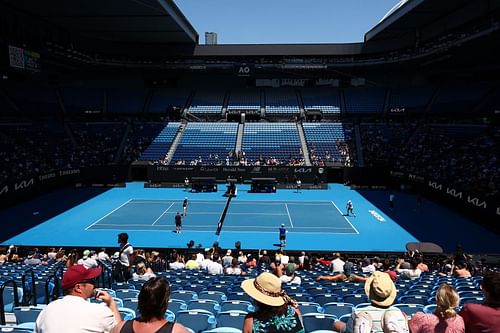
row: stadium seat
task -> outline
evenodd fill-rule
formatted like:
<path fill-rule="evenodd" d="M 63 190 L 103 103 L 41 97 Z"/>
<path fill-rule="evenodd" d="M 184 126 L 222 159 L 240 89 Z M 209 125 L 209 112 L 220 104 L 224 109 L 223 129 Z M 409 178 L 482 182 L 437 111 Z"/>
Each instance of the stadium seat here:
<path fill-rule="evenodd" d="M 337 317 L 333 315 L 317 313 L 309 313 L 302 316 L 304 327 L 306 332 L 310 332 L 318 330 L 331 330 L 334 324 L 337 319 Z"/>
<path fill-rule="evenodd" d="M 37 318 L 40 313 L 44 308 L 44 306 L 22 306 L 20 307 L 14 307 L 13 311 L 15 315 L 16 319 L 16 323 L 19 324 L 30 322 L 35 322 Z"/>
<path fill-rule="evenodd" d="M 170 310 L 168 310 L 165 312 L 165 316 L 164 316 L 167 321 L 171 322 L 175 322 L 175 320 L 176 316 L 174 312 Z"/>
<path fill-rule="evenodd" d="M 205 299 L 199 299 L 195 300 L 191 300 L 187 305 L 188 305 L 188 310 L 195 310 L 200 309 L 208 311 L 215 315 L 220 311 L 220 306 L 218 302 L 213 300 Z"/>
<path fill-rule="evenodd" d="M 123 320 L 133 320 L 136 316 L 136 314 L 134 310 L 128 308 L 121 307 L 117 308 L 121 315 Z"/>
<path fill-rule="evenodd" d="M 224 301 L 221 305 L 221 312 L 226 311 L 236 310 L 248 312 L 253 312 L 255 309 L 251 302 L 247 301 L 239 300 L 227 300 L 229 301 Z"/>
<path fill-rule="evenodd" d="M 218 301 L 216 302 L 221 303 L 227 300 L 227 297 L 224 292 L 216 291 L 203 291 L 199 293 L 198 294 L 198 299 L 208 299 Z"/>
<path fill-rule="evenodd" d="M 176 315 L 176 322 L 180 323 L 185 326 L 191 329 L 195 332 L 200 332 L 211 329 L 215 328 L 216 324 L 216 319 L 214 315 L 208 311 L 202 310 L 188 310 L 184 311 L 179 311 Z"/>
<path fill-rule="evenodd" d="M 424 308 L 424 305 L 420 304 L 394 304 L 393 306 L 398 308 L 410 318 L 417 312 L 423 312 Z"/>
<path fill-rule="evenodd" d="M 126 298 L 137 298 L 139 294 L 139 291 L 134 289 L 119 289 L 115 291 L 116 296 L 113 297 L 117 297 L 122 299 L 122 300 Z"/>
<path fill-rule="evenodd" d="M 247 312 L 235 310 L 231 310 L 231 311 L 220 312 L 217 316 L 217 326 L 220 327 L 225 327 L 242 328 L 245 317 L 247 313 Z"/>
<path fill-rule="evenodd" d="M 339 318 L 344 315 L 347 314 L 351 314 L 353 310 L 354 306 L 354 304 L 350 303 L 334 302 L 330 302 L 332 303 L 327 303 L 322 305 L 324 312 L 324 313 L 334 315 L 338 317 Z"/>
<path fill-rule="evenodd" d="M 324 312 L 322 307 L 317 303 L 313 302 L 297 302 L 298 307 L 301 313 L 301 314 L 310 313 L 322 313 Z"/>
<path fill-rule="evenodd" d="M 174 299 L 178 299 L 183 300 L 186 302 L 188 302 L 195 299 L 198 299 L 198 297 L 196 293 L 192 291 L 188 290 L 179 290 L 171 292 L 171 298 Z"/>
<path fill-rule="evenodd" d="M 177 312 L 183 310 L 187 310 L 187 302 L 183 300 L 175 299 L 171 298 L 169 301 L 168 306 L 168 310 L 170 310 L 175 314 L 177 314 Z"/>

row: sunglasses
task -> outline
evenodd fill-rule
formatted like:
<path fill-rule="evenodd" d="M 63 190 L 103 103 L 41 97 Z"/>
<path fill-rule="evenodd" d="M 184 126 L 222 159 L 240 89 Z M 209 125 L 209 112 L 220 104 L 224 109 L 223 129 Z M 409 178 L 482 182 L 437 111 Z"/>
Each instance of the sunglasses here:
<path fill-rule="evenodd" d="M 97 285 L 97 279 L 85 279 L 87 280 L 83 280 L 78 283 L 83 284 L 85 283 L 95 285 L 93 286 Z"/>

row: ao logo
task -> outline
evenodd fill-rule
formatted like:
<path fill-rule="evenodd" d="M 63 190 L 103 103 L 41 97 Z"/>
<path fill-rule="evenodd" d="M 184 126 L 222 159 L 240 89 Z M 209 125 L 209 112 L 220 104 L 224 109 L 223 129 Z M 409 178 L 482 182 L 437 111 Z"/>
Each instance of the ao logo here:
<path fill-rule="evenodd" d="M 386 221 L 385 220 L 379 213 L 374 210 L 369 210 L 369 213 L 379 221 L 382 222 Z"/>
<path fill-rule="evenodd" d="M 246 66 L 241 66 L 238 71 L 239 74 L 249 74 L 250 72 L 250 67 Z"/>

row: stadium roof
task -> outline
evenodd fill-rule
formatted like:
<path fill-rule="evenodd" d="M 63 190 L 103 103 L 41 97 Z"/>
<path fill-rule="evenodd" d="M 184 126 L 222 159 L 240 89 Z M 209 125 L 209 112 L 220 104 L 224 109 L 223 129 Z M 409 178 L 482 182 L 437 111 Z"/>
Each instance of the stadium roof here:
<path fill-rule="evenodd" d="M 48 1 L 28 0 L 2 0 L 3 5 L 17 12 L 21 12 L 33 18 L 38 22 L 41 20 L 51 26 L 57 27 L 76 35 L 95 41 L 106 41 L 131 44 L 186 43 L 196 44 L 198 40 L 197 32 L 172 0 L 52 0 Z"/>
<path fill-rule="evenodd" d="M 465 23 L 473 20 L 498 7 L 498 1 L 443 0 L 436 1 L 430 0 L 402 0 L 387 13 L 378 24 L 365 34 L 365 42 L 391 42 L 405 46 L 414 46 L 415 42 L 430 39 L 437 35 L 445 33 Z"/>

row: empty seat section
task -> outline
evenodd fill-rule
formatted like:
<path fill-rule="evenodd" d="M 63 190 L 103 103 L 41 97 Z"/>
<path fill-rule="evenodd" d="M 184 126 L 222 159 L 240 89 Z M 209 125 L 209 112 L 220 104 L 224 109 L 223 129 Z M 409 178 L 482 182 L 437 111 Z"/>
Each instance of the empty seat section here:
<path fill-rule="evenodd" d="M 110 113 L 119 113 L 136 114 L 142 112 L 145 104 L 146 96 L 146 90 L 142 88 L 109 88 L 107 91 L 107 111 Z"/>
<path fill-rule="evenodd" d="M 385 89 L 379 88 L 346 88 L 344 91 L 345 100 L 346 112 L 351 114 L 354 113 L 383 113 L 385 94 Z"/>
<path fill-rule="evenodd" d="M 176 135 L 179 129 L 180 123 L 178 122 L 169 122 L 163 129 L 160 133 L 153 141 L 140 157 L 139 160 L 147 161 L 148 160 L 154 161 L 163 158 L 167 154 L 172 142 Z"/>
<path fill-rule="evenodd" d="M 223 163 L 230 151 L 235 149 L 238 123 L 189 123 L 185 129 L 172 159 L 172 163 L 180 163 L 210 165 Z"/>
<path fill-rule="evenodd" d="M 103 111 L 104 89 L 93 87 L 62 87 L 60 90 L 66 112 L 75 114 L 80 113 L 87 111 Z"/>
<path fill-rule="evenodd" d="M 194 114 L 217 114 L 221 112 L 223 104 L 224 99 L 224 95 L 222 91 L 197 91 L 192 101 L 188 111 Z"/>
<path fill-rule="evenodd" d="M 157 88 L 159 89 L 154 89 L 149 107 L 149 113 L 165 113 L 169 108 L 173 106 L 183 108 L 186 104 L 189 93 L 188 91 L 176 89 L 166 89 Z"/>
<path fill-rule="evenodd" d="M 479 83 L 480 84 L 460 84 L 443 86 L 438 90 L 430 112 L 437 113 L 463 113 L 472 112 L 477 104 L 482 100 L 490 88 L 488 85 Z"/>
<path fill-rule="evenodd" d="M 275 158 L 279 164 L 286 163 L 291 159 L 302 159 L 300 143 L 297 127 L 295 123 L 245 123 L 242 148 L 249 163 L 253 164 L 259 159 L 266 159 Z"/>
<path fill-rule="evenodd" d="M 56 92 L 55 88 L 51 86 L 30 84 L 20 84 L 14 81 L 9 80 L 9 84 L 2 85 L 7 95 L 12 102 L 14 102 L 20 112 L 31 113 L 60 113 L 61 110 L 58 104 Z"/>
<path fill-rule="evenodd" d="M 266 114 L 270 116 L 277 115 L 287 115 L 291 116 L 296 115 L 300 113 L 300 111 L 295 91 L 293 89 L 283 88 L 278 89 L 266 89 Z"/>
<path fill-rule="evenodd" d="M 393 88 L 390 95 L 389 106 L 389 113 L 408 112 L 424 112 L 431 98 L 433 91 L 432 87 L 427 86 L 425 87 L 403 87 Z"/>
<path fill-rule="evenodd" d="M 260 90 L 254 89 L 247 89 L 243 90 L 233 90 L 231 93 L 228 104 L 228 111 L 235 110 L 246 110 L 259 111 L 261 107 L 260 96 Z"/>
<path fill-rule="evenodd" d="M 320 110 L 323 115 L 327 115 L 340 114 L 340 100 L 339 93 L 338 89 L 332 88 L 303 88 L 302 91 L 302 97 L 304 105 L 304 110 Z"/>

